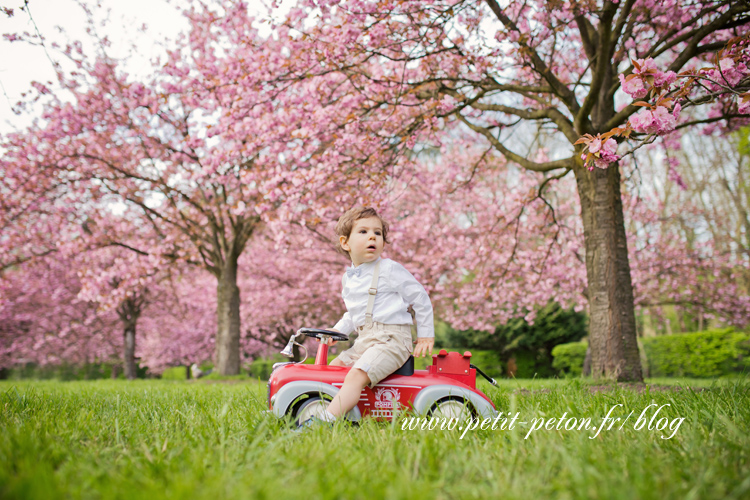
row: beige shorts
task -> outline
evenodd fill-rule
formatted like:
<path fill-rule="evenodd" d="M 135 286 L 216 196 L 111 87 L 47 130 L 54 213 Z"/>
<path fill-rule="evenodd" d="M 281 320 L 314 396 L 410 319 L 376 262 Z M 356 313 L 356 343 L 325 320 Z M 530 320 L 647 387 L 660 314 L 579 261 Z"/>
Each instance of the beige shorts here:
<path fill-rule="evenodd" d="M 398 369 L 406 362 L 413 351 L 411 325 L 389 325 L 375 322 L 370 329 L 364 326 L 357 328 L 359 335 L 353 346 L 340 354 L 337 359 L 347 366 L 360 369 L 368 374 L 371 388 L 384 378 L 391 374 Z"/>

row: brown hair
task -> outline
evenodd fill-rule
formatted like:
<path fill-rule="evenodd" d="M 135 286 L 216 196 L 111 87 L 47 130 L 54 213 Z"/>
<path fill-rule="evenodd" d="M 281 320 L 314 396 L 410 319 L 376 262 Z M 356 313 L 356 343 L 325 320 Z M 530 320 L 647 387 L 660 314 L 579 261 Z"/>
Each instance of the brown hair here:
<path fill-rule="evenodd" d="M 350 254 L 342 248 L 338 238 L 343 235 L 348 241 L 356 221 L 372 217 L 377 217 L 380 221 L 382 225 L 383 239 L 384 243 L 390 243 L 387 238 L 388 232 L 388 224 L 377 212 L 374 208 L 368 207 L 355 207 L 345 212 L 339 219 L 335 227 L 336 241 L 336 247 L 338 252 L 346 255 Z"/>

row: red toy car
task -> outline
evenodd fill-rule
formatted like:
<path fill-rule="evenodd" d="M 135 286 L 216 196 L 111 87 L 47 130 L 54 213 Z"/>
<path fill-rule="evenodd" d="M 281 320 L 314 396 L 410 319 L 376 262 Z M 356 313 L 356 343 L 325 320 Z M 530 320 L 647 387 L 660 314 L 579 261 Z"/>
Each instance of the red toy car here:
<path fill-rule="evenodd" d="M 356 422 L 369 415 L 379 420 L 391 420 L 397 412 L 410 409 L 419 414 L 464 420 L 470 416 L 485 418 L 495 418 L 497 411 L 488 397 L 476 388 L 477 371 L 494 385 L 495 381 L 469 362 L 472 354 L 468 351 L 463 354 L 442 350 L 433 357 L 433 364 L 426 370 L 415 370 L 413 356 L 398 370 L 381 381 L 372 389 L 365 387 L 361 394 L 359 403 L 345 416 L 349 421 Z M 313 416 L 320 416 L 341 387 L 350 367 L 327 366 L 328 340 L 347 341 L 349 336 L 328 330 L 303 328 L 293 335 L 282 353 L 290 357 L 293 345 L 305 347 L 295 341 L 302 334 L 322 341 L 318 348 L 315 365 L 289 362 L 275 364 L 268 383 L 268 408 L 277 418 L 287 418 L 298 424 Z"/>

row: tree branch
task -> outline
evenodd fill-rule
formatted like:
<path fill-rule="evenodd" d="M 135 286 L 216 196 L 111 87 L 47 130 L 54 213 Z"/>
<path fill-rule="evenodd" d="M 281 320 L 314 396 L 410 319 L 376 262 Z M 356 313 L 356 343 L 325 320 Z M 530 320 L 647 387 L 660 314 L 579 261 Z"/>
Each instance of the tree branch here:
<path fill-rule="evenodd" d="M 509 160 L 518 164 L 525 169 L 537 172 L 546 172 L 563 168 L 573 168 L 575 165 L 574 158 L 570 158 L 542 163 L 533 162 L 524 157 L 517 154 L 509 150 L 485 128 L 478 126 L 470 122 L 462 114 L 458 113 L 455 115 L 468 127 L 486 137 L 499 152 Z"/>
<path fill-rule="evenodd" d="M 489 104 L 479 103 L 478 101 L 482 96 L 481 94 L 470 100 L 466 98 L 463 94 L 447 87 L 442 87 L 439 91 L 455 98 L 456 99 L 465 103 L 464 107 L 468 106 L 481 111 L 495 111 L 517 116 L 522 119 L 535 120 L 549 119 L 557 125 L 559 129 L 571 143 L 577 141 L 580 136 L 573 127 L 572 123 L 560 111 L 555 108 L 548 108 L 530 111 L 498 104 Z M 455 111 L 460 114 L 460 109 Z"/>
<path fill-rule="evenodd" d="M 580 135 L 589 131 L 590 124 L 589 115 L 600 96 L 600 92 L 605 80 L 606 74 L 611 68 L 612 63 L 609 57 L 611 40 L 611 23 L 617 9 L 617 5 L 611 2 L 607 2 L 600 18 L 599 29 L 599 45 L 594 67 L 592 73 L 592 78 L 588 92 L 581 107 L 575 115 L 574 122 L 574 126 Z"/>
<path fill-rule="evenodd" d="M 573 115 L 578 114 L 580 107 L 573 92 L 562 82 L 553 73 L 547 66 L 535 50 L 530 47 L 526 43 L 518 42 L 530 56 L 533 68 L 539 74 L 548 82 L 555 93 L 563 102 Z M 506 15 L 498 4 L 496 0 L 485 0 L 493 12 L 505 27 L 517 32 L 522 33 L 513 21 Z"/>

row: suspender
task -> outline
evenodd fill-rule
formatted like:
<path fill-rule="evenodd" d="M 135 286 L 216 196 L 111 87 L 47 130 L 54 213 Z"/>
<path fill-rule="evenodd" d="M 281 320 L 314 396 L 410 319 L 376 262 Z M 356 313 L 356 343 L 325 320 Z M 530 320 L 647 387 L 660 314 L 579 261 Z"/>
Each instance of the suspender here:
<path fill-rule="evenodd" d="M 368 295 L 369 294 L 367 307 L 365 315 L 365 326 L 369 328 L 373 326 L 373 309 L 374 305 L 375 297 L 377 293 L 377 287 L 379 276 L 379 268 L 380 260 L 375 265 L 373 272 L 373 276 L 371 286 L 368 291 Z"/>

